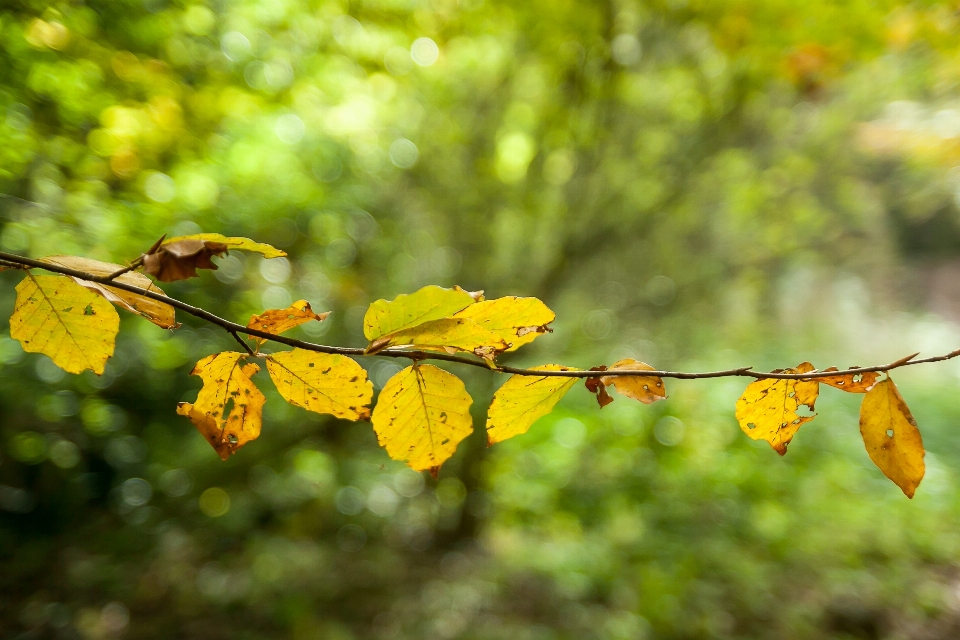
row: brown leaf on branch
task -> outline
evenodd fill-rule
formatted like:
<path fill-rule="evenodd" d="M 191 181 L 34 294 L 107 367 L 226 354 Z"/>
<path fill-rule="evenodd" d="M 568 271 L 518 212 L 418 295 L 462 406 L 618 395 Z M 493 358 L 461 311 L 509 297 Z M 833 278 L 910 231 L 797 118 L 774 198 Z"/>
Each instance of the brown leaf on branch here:
<path fill-rule="evenodd" d="M 660 377 L 652 376 L 608 376 L 601 377 L 601 381 L 604 385 L 613 386 L 621 394 L 639 401 L 645 404 L 650 404 L 666 398 L 664 383 Z M 614 363 L 608 370 L 624 370 L 651 371 L 655 369 L 647 364 L 630 358 L 626 358 Z"/>
<path fill-rule="evenodd" d="M 251 317 L 247 327 L 257 329 L 264 332 L 277 335 L 295 327 L 313 320 L 322 321 L 328 316 L 330 312 L 325 312 L 318 314 L 313 311 L 309 303 L 305 300 L 298 300 L 286 309 L 271 309 Z M 254 336 L 258 350 L 268 339 Z"/>
<path fill-rule="evenodd" d="M 811 380 L 825 384 L 852 393 L 865 393 L 873 387 L 880 376 L 878 372 L 866 372 L 862 373 L 815 378 Z M 837 371 L 837 367 L 831 367 L 824 370 L 824 372 Z"/>
<path fill-rule="evenodd" d="M 144 256 L 144 271 L 163 282 L 172 282 L 198 276 L 197 269 L 209 269 L 214 270 L 218 268 L 210 259 L 215 256 L 219 257 L 225 254 L 229 248 L 226 243 L 195 239 L 186 239 L 168 243 L 157 248 L 155 252 Z"/>
<path fill-rule="evenodd" d="M 614 401 L 613 397 L 606 391 L 606 388 L 600 377 L 585 378 L 585 386 L 589 392 L 596 395 L 599 406 L 602 408 Z M 604 371 L 608 369 L 605 365 L 593 367 L 589 371 Z"/>

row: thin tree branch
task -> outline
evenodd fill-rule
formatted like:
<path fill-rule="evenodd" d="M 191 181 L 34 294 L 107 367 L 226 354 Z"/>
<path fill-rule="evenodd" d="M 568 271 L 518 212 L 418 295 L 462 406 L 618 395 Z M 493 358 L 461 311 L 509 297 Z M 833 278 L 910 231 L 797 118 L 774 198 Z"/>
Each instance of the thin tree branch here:
<path fill-rule="evenodd" d="M 135 260 L 129 265 L 110 274 L 105 277 L 108 280 L 114 280 L 120 276 L 126 273 L 134 270 L 140 267 L 143 263 L 143 255 Z"/>
<path fill-rule="evenodd" d="M 0 260 L 23 267 L 36 268 L 102 284 L 165 303 L 188 314 L 218 326 L 230 333 L 253 355 L 252 349 L 237 334 L 253 336 L 294 347 L 317 352 L 353 356 L 405 358 L 416 360 L 433 360 L 457 363 L 509 374 L 538 377 L 561 377 L 588 378 L 602 376 L 651 376 L 680 379 L 701 379 L 731 377 L 746 377 L 758 379 L 779 379 L 812 380 L 823 377 L 854 375 L 872 372 L 884 372 L 903 367 L 949 360 L 960 356 L 960 348 L 943 355 L 914 360 L 916 354 L 882 365 L 833 371 L 816 371 L 804 373 L 757 372 L 748 367 L 708 372 L 683 372 L 652 370 L 626 370 L 586 371 L 580 370 L 548 371 L 502 366 L 491 369 L 483 360 L 441 353 L 391 348 L 367 355 L 363 348 L 337 347 L 317 344 L 269 333 L 235 323 L 215 315 L 205 310 L 173 298 L 121 282 L 114 281 L 108 276 L 100 276 L 0 251 Z"/>
<path fill-rule="evenodd" d="M 246 341 L 243 340 L 237 332 L 233 331 L 228 331 L 250 356 L 255 356 L 257 355 L 249 345 Z"/>

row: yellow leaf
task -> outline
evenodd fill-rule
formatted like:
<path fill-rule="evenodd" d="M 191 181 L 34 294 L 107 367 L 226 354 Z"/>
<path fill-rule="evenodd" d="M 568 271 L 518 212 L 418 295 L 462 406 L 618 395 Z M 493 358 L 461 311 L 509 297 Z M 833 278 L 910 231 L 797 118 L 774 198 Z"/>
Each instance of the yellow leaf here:
<path fill-rule="evenodd" d="M 305 300 L 298 300 L 286 309 L 272 309 L 251 317 L 247 327 L 257 329 L 261 331 L 277 335 L 295 327 L 313 320 L 322 321 L 328 316 L 329 312 L 318 314 L 313 311 L 309 303 Z M 254 337 L 258 349 L 268 340 L 260 337 Z"/>
<path fill-rule="evenodd" d="M 867 452 L 871 459 L 888 478 L 898 485 L 907 497 L 912 498 L 925 473 L 923 443 L 916 422 L 893 381 L 889 378 L 876 384 L 867 392 L 861 404 L 860 417 L 860 429 Z"/>
<path fill-rule="evenodd" d="M 555 314 L 539 298 L 508 296 L 471 305 L 456 313 L 454 317 L 472 319 L 482 327 L 497 334 L 510 346 L 507 350 L 512 351 L 532 341 L 544 333 L 552 331 L 546 326 L 555 319 Z"/>
<path fill-rule="evenodd" d="M 487 426 L 488 444 L 493 444 L 526 432 L 535 421 L 551 412 L 556 404 L 579 379 L 573 377 L 512 375 L 495 393 L 488 412 Z M 535 366 L 534 370 L 551 371 L 573 371 L 574 369 L 554 364 Z"/>
<path fill-rule="evenodd" d="M 873 387 L 880 376 L 878 372 L 866 372 L 863 373 L 814 378 L 811 380 L 821 383 L 852 393 L 865 393 Z M 837 367 L 831 367 L 824 370 L 824 372 L 837 371 Z"/>
<path fill-rule="evenodd" d="M 160 327 L 170 329 L 178 327 L 176 320 L 174 307 L 141 295 L 78 278 L 73 278 L 77 283 L 103 296 L 111 302 L 129 311 L 140 315 Z M 119 265 L 76 256 L 52 256 L 42 259 L 42 261 L 102 277 L 107 276 L 123 268 Z M 121 283 L 138 287 L 162 295 L 166 295 L 151 279 L 140 273 L 131 271 L 118 276 L 115 280 Z"/>
<path fill-rule="evenodd" d="M 205 357 L 197 363 L 190 374 L 202 377 L 203 385 L 195 403 L 180 402 L 177 409 L 178 414 L 189 417 L 204 437 L 224 460 L 245 444 L 259 437 L 262 424 L 262 409 L 266 399 L 249 378 L 260 369 L 255 363 L 242 364 L 246 354 L 235 352 L 223 352 Z"/>
<path fill-rule="evenodd" d="M 628 397 L 638 400 L 643 403 L 649 404 L 666 398 L 665 388 L 661 378 L 654 376 L 603 376 L 600 381 L 607 386 L 614 386 L 618 392 Z M 614 363 L 608 370 L 655 370 L 651 366 L 628 357 Z"/>
<path fill-rule="evenodd" d="M 392 301 L 378 300 L 370 305 L 364 317 L 364 334 L 367 339 L 372 341 L 383 336 L 405 329 L 411 328 L 429 321 L 446 318 L 476 302 L 478 298 L 482 300 L 482 292 L 470 293 L 458 287 L 451 289 L 431 285 L 422 288 L 413 294 L 402 294 Z"/>
<path fill-rule="evenodd" d="M 77 284 L 73 279 L 62 276 L 35 276 L 29 273 L 18 285 L 14 312 L 10 319 L 11 337 L 20 341 L 24 351 L 48 355 L 61 368 L 70 373 L 79 373 L 89 368 L 99 375 L 103 373 L 106 360 L 112 356 L 119 327 L 119 317 L 114 307 L 101 296 Z"/>
<path fill-rule="evenodd" d="M 370 415 L 369 405 L 373 395 L 373 388 L 364 369 L 351 359 L 341 355 L 318 353 L 298 348 L 293 350 L 272 354 L 266 358 L 267 369 L 282 397 L 290 403 L 316 413 L 329 414 L 348 420 L 368 419 Z"/>
<path fill-rule="evenodd" d="M 405 461 L 415 471 L 429 470 L 435 474 L 439 468 L 455 451 L 457 446 L 472 430 L 472 420 L 469 410 L 472 400 L 459 378 L 435 366 L 422 364 L 405 368 L 390 379 L 382 390 L 372 417 L 373 428 L 377 434 L 379 444 L 386 449 L 392 459 Z"/>
<path fill-rule="evenodd" d="M 381 337 L 371 342 L 367 349 L 367 353 L 375 353 L 388 347 L 411 346 L 415 348 L 453 353 L 460 351 L 470 352 L 487 359 L 507 349 L 507 343 L 498 335 L 482 327 L 472 320 L 464 318 L 446 318 L 431 321 Z"/>
<path fill-rule="evenodd" d="M 805 406 L 812 411 L 818 395 L 819 385 L 815 380 L 807 381 L 787 379 L 761 379 L 749 384 L 736 405 L 736 416 L 743 431 L 754 440 L 766 440 L 781 455 L 786 454 L 787 446 L 801 426 L 816 416 L 800 416 L 797 412 L 800 406 Z M 813 365 L 806 362 L 801 364 L 795 369 L 785 369 L 782 373 L 806 373 L 814 370 Z"/>
<path fill-rule="evenodd" d="M 169 238 L 164 241 L 161 246 L 185 240 L 198 240 L 204 242 L 209 242 L 225 244 L 231 250 L 242 250 L 260 253 L 266 258 L 274 258 L 286 256 L 286 252 L 275 248 L 270 245 L 263 243 L 259 243 L 247 238 L 241 237 L 229 237 L 216 233 L 201 233 Z"/>

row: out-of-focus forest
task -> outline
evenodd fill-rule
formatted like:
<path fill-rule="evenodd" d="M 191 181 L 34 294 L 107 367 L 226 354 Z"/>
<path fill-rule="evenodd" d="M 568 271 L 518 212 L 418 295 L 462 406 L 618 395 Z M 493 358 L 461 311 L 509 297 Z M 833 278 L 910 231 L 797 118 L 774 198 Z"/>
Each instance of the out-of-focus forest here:
<path fill-rule="evenodd" d="M 362 346 L 361 318 L 368 303 L 431 284 L 539 297 L 558 313 L 555 331 L 504 362 L 588 367 L 631 356 L 665 369 L 872 365 L 913 353 L 936 356 L 960 345 L 960 8 L 957 2 L 706 0 L 504 2 L 500 0 L 4 0 L 0 19 L 0 249 L 34 257 L 70 253 L 116 262 L 133 260 L 162 235 L 208 231 L 254 238 L 285 249 L 290 258 L 267 261 L 234 252 L 201 278 L 167 285 L 167 293 L 239 322 L 302 297 L 332 317 L 295 335 L 336 345 Z M 668 381 L 669 399 L 648 407 L 624 398 L 603 409 L 580 387 L 526 434 L 488 449 L 481 427 L 433 480 L 387 458 L 369 424 L 336 421 L 294 408 L 269 391 L 262 436 L 224 463 L 175 407 L 195 398 L 200 381 L 187 375 L 196 359 L 236 345 L 228 334 L 189 318 L 173 333 L 128 314 L 105 375 L 66 376 L 46 356 L 26 355 L 4 329 L 0 346 L 0 636 L 13 638 L 356 639 L 928 639 L 960 636 L 960 366 L 948 363 L 912 367 L 895 376 L 925 438 L 927 475 L 911 502 L 871 464 L 859 437 L 856 396 L 826 392 L 784 458 L 739 432 L 733 409 L 747 380 Z M 473 395 L 476 426 L 501 376 L 451 364 Z M 0 273 L 0 318 L 12 311 L 17 273 Z M 378 389 L 399 366 L 367 357 L 363 362 Z"/>

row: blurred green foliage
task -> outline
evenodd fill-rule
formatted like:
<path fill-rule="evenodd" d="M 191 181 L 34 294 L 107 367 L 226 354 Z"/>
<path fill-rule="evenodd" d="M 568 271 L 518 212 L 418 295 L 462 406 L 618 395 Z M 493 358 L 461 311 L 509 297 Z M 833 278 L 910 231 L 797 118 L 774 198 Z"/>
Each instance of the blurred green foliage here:
<path fill-rule="evenodd" d="M 69 253 L 120 262 L 134 258 L 159 236 L 204 230 L 252 237 L 288 250 L 289 262 L 230 254 L 213 275 L 165 287 L 171 294 L 237 321 L 302 297 L 333 316 L 304 337 L 342 345 L 363 345 L 360 320 L 367 303 L 430 283 L 540 297 L 559 313 L 555 332 L 513 356 L 518 363 L 587 366 L 630 356 L 667 368 L 872 364 L 915 352 L 955 349 L 960 333 L 949 318 L 926 312 L 928 275 L 960 252 L 956 203 L 960 133 L 957 5 L 948 3 L 715 1 L 285 0 L 7 0 L 0 4 L 0 231 L 0 248 L 33 256 Z M 669 400 L 647 408 L 621 398 L 601 412 L 577 390 L 527 434 L 487 450 L 482 432 L 467 440 L 436 482 L 386 458 L 369 425 L 338 422 L 301 412 L 269 391 L 263 436 L 224 464 L 174 407 L 193 398 L 199 383 L 185 374 L 202 355 L 236 347 L 229 336 L 193 321 L 169 334 L 136 317 L 125 317 L 116 353 L 103 376 L 65 376 L 44 357 L 24 355 L 15 341 L 0 336 L 0 634 L 25 638 L 531 638 L 941 638 L 960 631 L 957 369 L 947 364 L 907 371 L 896 378 L 926 438 L 928 473 L 911 503 L 871 465 L 858 438 L 855 398 L 827 392 L 784 459 L 738 432 L 732 409 L 745 381 L 668 382 Z M 490 374 L 459 370 L 474 397 L 477 425 L 496 382 Z M 0 312 L 10 315 L 16 274 L 0 273 Z M 396 364 L 364 361 L 379 389 Z"/>

